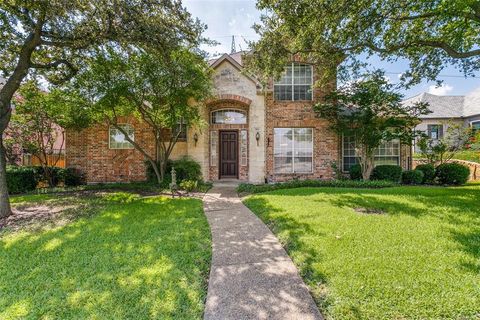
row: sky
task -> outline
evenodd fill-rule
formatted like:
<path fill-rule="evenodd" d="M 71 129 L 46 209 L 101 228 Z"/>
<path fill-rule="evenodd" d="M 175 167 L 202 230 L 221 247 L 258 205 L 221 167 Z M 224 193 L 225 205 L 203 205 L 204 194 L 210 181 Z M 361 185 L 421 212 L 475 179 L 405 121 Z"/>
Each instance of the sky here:
<path fill-rule="evenodd" d="M 220 44 L 209 47 L 202 47 L 213 56 L 217 56 L 223 53 L 230 53 L 232 45 L 232 35 L 235 36 L 235 47 L 237 51 L 248 49 L 247 41 L 253 41 L 259 38 L 252 28 L 253 24 L 260 21 L 261 12 L 255 6 L 256 0 L 183 0 L 184 5 L 191 14 L 198 18 L 209 27 L 204 35 Z M 416 86 L 402 92 L 406 98 L 425 92 L 440 95 L 463 95 L 467 94 L 473 90 L 480 87 L 480 73 L 478 73 L 476 78 L 464 78 L 462 73 L 453 68 L 447 66 L 441 73 L 440 79 L 444 81 L 442 87 L 436 87 L 435 83 L 426 81 Z M 397 83 L 400 75 L 403 72 L 409 67 L 407 61 L 398 61 L 394 63 L 385 62 L 376 57 L 371 57 L 369 62 L 377 67 L 386 70 L 386 75 L 393 83 Z"/>

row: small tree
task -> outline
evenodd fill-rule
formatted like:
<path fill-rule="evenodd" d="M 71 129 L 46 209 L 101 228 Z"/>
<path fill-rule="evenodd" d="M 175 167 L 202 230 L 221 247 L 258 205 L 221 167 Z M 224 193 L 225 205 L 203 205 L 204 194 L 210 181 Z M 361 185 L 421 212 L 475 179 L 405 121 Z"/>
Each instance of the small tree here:
<path fill-rule="evenodd" d="M 464 128 L 461 124 L 449 123 L 447 129 L 447 131 L 444 137 L 440 139 L 432 139 L 425 135 L 421 136 L 417 143 L 422 157 L 426 159 L 428 163 L 435 165 L 447 162 L 455 157 L 456 153 L 464 149 L 471 136 L 471 128 Z"/>
<path fill-rule="evenodd" d="M 355 137 L 356 149 L 362 171 L 363 179 L 368 180 L 374 167 L 374 153 L 383 141 L 398 139 L 402 142 L 410 144 L 415 134 L 413 129 L 419 122 L 418 116 L 428 113 L 427 105 L 422 103 L 409 106 L 402 105 L 401 101 L 402 95 L 394 91 L 393 85 L 386 80 L 382 72 L 378 71 L 370 75 L 365 76 L 363 80 L 352 83 L 327 95 L 324 102 L 317 104 L 314 108 L 320 118 L 324 118 L 330 122 L 332 130 L 341 135 L 351 135 Z"/>
<path fill-rule="evenodd" d="M 199 103 L 210 95 L 211 89 L 210 69 L 206 63 L 203 55 L 184 48 L 178 48 L 168 52 L 148 51 L 137 48 L 125 51 L 110 47 L 98 53 L 97 57 L 90 63 L 88 70 L 79 77 L 76 85 L 80 92 L 91 101 L 97 120 L 103 120 L 124 134 L 126 140 L 130 142 L 136 150 L 142 153 L 146 160 L 150 163 L 154 170 L 159 184 L 163 181 L 168 160 L 181 132 L 176 129 L 179 123 L 189 126 L 201 123 L 199 109 Z M 146 123 L 149 127 L 154 138 L 155 149 L 153 153 L 139 143 L 130 138 L 128 134 L 120 124 L 121 119 L 129 116 L 134 116 Z"/>
<path fill-rule="evenodd" d="M 67 96 L 58 90 L 47 92 L 43 91 L 35 81 L 29 81 L 19 89 L 19 93 L 14 101 L 15 112 L 12 114 L 11 124 L 18 132 L 9 133 L 10 138 L 24 151 L 29 153 L 38 159 L 45 175 L 45 177 L 50 187 L 55 185 L 53 173 L 53 169 L 57 164 L 61 157 L 64 146 L 66 128 L 84 128 L 88 123 L 88 112 L 82 100 L 77 97 L 71 95 Z"/>

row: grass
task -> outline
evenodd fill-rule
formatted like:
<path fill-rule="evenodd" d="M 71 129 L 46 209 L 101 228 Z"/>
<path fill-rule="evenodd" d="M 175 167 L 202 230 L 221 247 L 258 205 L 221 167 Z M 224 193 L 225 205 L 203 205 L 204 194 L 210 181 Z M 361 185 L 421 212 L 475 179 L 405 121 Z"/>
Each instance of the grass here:
<path fill-rule="evenodd" d="M 356 189 L 306 188 L 282 190 L 251 196 L 245 199 L 245 204 L 264 220 L 278 236 L 295 262 L 321 310 L 329 319 L 477 319 L 480 313 L 480 184 L 453 188 L 431 187 L 398 187 L 383 189 Z M 359 208 L 374 209 L 384 214 L 370 214 L 355 212 Z"/>
<path fill-rule="evenodd" d="M 203 214 L 201 201 L 193 199 L 142 198 L 126 193 L 118 193 L 95 198 L 81 199 L 70 196 L 62 197 L 51 195 L 29 195 L 12 197 L 13 206 L 25 206 L 33 202 L 53 205 L 57 202 L 80 203 L 95 206 L 95 213 L 87 217 L 83 216 L 66 225 L 35 230 L 6 231 L 0 232 L 0 319 L 172 319 L 202 319 L 211 254 L 211 244 L 209 227 Z"/>

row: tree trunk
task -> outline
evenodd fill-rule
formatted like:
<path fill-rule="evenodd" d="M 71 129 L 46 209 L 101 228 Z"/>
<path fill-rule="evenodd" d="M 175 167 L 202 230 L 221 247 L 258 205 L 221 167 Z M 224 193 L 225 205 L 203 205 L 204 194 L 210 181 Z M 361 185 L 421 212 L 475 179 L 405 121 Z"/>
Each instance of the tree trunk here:
<path fill-rule="evenodd" d="M 374 160 L 372 156 L 368 156 L 363 159 L 362 160 L 362 176 L 363 180 L 369 180 L 374 167 Z"/>
<path fill-rule="evenodd" d="M 6 155 L 5 150 L 3 144 L 3 138 L 0 133 L 0 218 L 7 217 L 12 213 L 9 201 L 9 197 L 8 192 L 6 176 Z"/>
<path fill-rule="evenodd" d="M 158 167 L 158 164 L 154 161 L 150 159 L 148 159 L 149 162 L 153 169 L 157 179 L 157 183 L 160 185 L 162 183 L 163 179 L 162 175 Z"/>

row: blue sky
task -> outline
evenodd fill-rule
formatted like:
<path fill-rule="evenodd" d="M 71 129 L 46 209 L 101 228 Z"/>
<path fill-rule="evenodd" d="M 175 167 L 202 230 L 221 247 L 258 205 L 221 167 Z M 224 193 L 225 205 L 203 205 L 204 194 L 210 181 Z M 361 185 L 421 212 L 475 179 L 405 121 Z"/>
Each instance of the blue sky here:
<path fill-rule="evenodd" d="M 247 49 L 247 45 L 246 41 L 257 40 L 258 36 L 251 27 L 254 23 L 259 21 L 261 13 L 255 6 L 256 0 L 184 0 L 183 2 L 189 12 L 206 24 L 208 28 L 205 35 L 209 38 L 220 43 L 216 46 L 203 48 L 213 56 L 226 52 L 229 53 L 231 48 L 232 35 L 235 35 L 235 43 L 237 51 L 241 49 Z M 440 95 L 464 95 L 480 86 L 480 74 L 475 78 L 469 78 L 465 79 L 462 74 L 452 67 L 447 67 L 442 71 L 440 79 L 444 81 L 443 86 L 437 89 L 434 83 L 424 82 L 410 89 L 403 92 L 406 97 L 412 96 L 422 92 L 428 92 Z M 405 61 L 399 61 L 395 63 L 384 62 L 377 58 L 372 57 L 369 62 L 376 66 L 385 70 L 387 75 L 392 82 L 398 82 L 399 75 L 407 69 L 408 65 Z"/>

